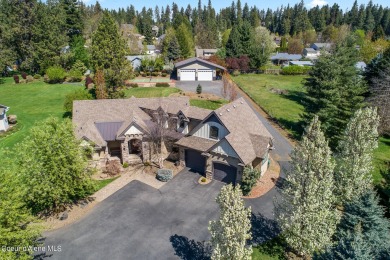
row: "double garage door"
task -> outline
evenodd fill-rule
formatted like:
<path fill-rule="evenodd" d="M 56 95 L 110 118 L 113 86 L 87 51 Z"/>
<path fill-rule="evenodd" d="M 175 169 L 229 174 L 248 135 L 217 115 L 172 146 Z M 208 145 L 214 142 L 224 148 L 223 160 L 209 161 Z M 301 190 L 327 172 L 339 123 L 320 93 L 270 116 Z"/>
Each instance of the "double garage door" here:
<path fill-rule="evenodd" d="M 195 78 L 196 72 L 196 70 L 187 69 L 185 70 L 181 70 L 180 73 L 180 81 L 195 81 L 196 77 Z M 198 81 L 212 81 L 213 79 L 213 71 L 211 70 L 198 70 Z"/>
<path fill-rule="evenodd" d="M 216 180 L 227 183 L 231 183 L 235 184 L 236 179 L 237 169 L 233 166 L 217 162 L 213 162 L 213 178 Z M 196 172 L 203 174 L 205 173 L 206 157 L 202 156 L 200 152 L 194 150 L 188 149 L 185 152 L 185 162 L 187 167 Z"/>

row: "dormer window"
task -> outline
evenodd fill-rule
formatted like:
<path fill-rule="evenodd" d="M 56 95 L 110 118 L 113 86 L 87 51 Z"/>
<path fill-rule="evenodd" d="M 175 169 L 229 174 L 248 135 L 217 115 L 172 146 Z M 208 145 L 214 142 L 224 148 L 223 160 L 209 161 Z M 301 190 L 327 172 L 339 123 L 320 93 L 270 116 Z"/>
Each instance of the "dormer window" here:
<path fill-rule="evenodd" d="M 210 131 L 209 138 L 214 139 L 218 139 L 219 133 L 219 128 L 215 126 L 210 126 Z"/>
<path fill-rule="evenodd" d="M 185 126 L 185 121 L 184 120 L 180 120 L 179 128 L 184 128 Z"/>

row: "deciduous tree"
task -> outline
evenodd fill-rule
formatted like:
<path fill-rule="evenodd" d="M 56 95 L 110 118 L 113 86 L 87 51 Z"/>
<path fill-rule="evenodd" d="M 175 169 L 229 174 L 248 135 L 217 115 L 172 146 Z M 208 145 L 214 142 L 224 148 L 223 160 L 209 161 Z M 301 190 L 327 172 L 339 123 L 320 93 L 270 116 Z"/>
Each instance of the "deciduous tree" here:
<path fill-rule="evenodd" d="M 333 173 L 334 163 L 331 156 L 331 152 L 321 128 L 321 124 L 316 115 L 299 143 L 295 148 L 291 155 L 292 163 L 292 169 L 287 173 L 286 182 L 281 191 L 281 198 L 276 201 L 276 217 L 288 245 L 299 255 L 310 255 L 314 252 L 324 250 L 326 246 L 331 245 L 331 238 L 335 230 L 338 219 L 338 215 L 334 207 L 335 202 Z"/>
<path fill-rule="evenodd" d="M 242 193 L 238 184 L 235 188 L 230 184 L 223 187 L 216 199 L 220 209 L 220 216 L 218 220 L 209 222 L 209 230 L 211 234 L 211 243 L 213 247 L 212 259 L 251 259 L 252 247 L 246 245 L 247 240 L 251 238 L 251 232 L 250 234 L 251 224 L 250 220 L 251 214 L 251 207 L 246 208 L 242 198 Z"/>

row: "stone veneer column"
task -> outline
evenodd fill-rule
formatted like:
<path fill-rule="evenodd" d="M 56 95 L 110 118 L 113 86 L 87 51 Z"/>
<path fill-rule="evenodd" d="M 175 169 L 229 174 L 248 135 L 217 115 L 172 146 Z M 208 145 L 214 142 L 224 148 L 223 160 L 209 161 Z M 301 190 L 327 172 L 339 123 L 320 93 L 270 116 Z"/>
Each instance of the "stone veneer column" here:
<path fill-rule="evenodd" d="M 121 147 L 122 161 L 124 163 L 129 161 L 129 148 L 128 144 L 131 137 L 127 135 L 126 134 L 125 139 L 121 144 Z"/>
<path fill-rule="evenodd" d="M 185 149 L 181 147 L 179 147 L 179 158 L 180 164 L 181 166 L 185 166 Z"/>

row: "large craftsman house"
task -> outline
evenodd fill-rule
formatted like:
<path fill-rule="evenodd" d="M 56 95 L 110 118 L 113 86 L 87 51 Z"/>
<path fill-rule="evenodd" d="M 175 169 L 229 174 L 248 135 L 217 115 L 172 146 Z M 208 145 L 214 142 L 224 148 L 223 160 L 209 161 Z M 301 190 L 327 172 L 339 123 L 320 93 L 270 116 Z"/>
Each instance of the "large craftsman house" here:
<path fill-rule="evenodd" d="M 268 167 L 268 153 L 272 146 L 272 137 L 250 107 L 242 97 L 214 111 L 190 106 L 188 97 L 146 98 L 133 98 L 128 99 L 108 100 L 92 100 L 74 101 L 73 118 L 76 136 L 93 145 L 95 150 L 95 157 L 103 159 L 112 156 L 118 156 L 122 162 L 139 163 L 156 159 L 156 140 L 163 140 L 162 145 L 159 144 L 159 155 L 164 154 L 164 158 L 179 162 L 183 165 L 208 177 L 229 183 L 235 183 L 241 180 L 244 166 L 256 167 L 264 173 Z"/>

